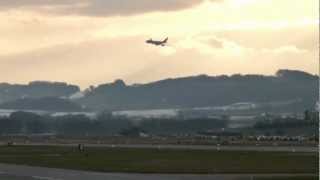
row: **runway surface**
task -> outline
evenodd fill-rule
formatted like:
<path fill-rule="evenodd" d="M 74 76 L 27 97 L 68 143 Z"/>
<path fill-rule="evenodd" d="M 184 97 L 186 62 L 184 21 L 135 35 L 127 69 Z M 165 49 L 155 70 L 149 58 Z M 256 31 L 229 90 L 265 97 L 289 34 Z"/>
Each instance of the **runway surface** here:
<path fill-rule="evenodd" d="M 175 174 L 138 174 L 116 173 L 102 173 L 70 170 L 51 168 L 37 167 L 33 167 L 20 165 L 16 165 L 0 164 L 0 180 L 86 180 L 90 179 L 91 180 L 240 180 L 238 179 L 244 180 L 248 179 L 249 180 L 253 177 L 264 176 L 272 177 L 275 176 L 304 176 L 304 174 L 297 174 L 293 175 L 288 174 L 266 175 L 261 174 L 259 175 L 237 174 L 227 175 L 197 175 Z"/>
<path fill-rule="evenodd" d="M 147 148 L 168 149 L 173 149 L 206 150 L 211 150 L 232 151 L 265 151 L 286 152 L 318 152 L 318 147 L 314 146 L 264 146 L 260 145 L 252 146 L 253 145 L 247 146 L 236 146 L 228 145 L 230 146 L 204 145 L 165 145 L 133 144 L 121 144 L 117 145 L 107 144 L 83 144 L 87 147 L 92 147 L 121 148 Z M 16 144 L 18 145 L 39 146 L 64 146 L 68 147 L 72 146 L 76 146 L 79 144 L 56 144 L 36 143 L 32 143 L 30 144 Z"/>

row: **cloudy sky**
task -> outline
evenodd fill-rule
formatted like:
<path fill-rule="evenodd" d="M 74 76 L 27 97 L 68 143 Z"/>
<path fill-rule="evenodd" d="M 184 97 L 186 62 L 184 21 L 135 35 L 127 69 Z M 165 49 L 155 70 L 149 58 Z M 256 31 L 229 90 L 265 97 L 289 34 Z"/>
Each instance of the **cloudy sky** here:
<path fill-rule="evenodd" d="M 77 84 L 84 88 L 88 86 L 112 81 L 116 79 L 124 79 L 128 84 L 148 82 L 170 77 L 177 77 L 202 74 L 214 75 L 239 73 L 244 74 L 273 74 L 279 69 L 296 69 L 318 74 L 318 62 L 319 0 L 11 0 L 9 1 L 0 1 L 0 82 L 25 83 L 34 80 L 64 81 Z M 169 36 L 168 47 L 157 47 L 143 43 L 147 38 L 162 39 Z"/>

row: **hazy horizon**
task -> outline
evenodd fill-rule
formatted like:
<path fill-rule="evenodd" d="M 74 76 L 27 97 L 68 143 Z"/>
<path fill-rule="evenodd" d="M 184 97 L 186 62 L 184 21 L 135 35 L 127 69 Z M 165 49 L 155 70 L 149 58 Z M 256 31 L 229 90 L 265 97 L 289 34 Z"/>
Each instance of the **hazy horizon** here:
<path fill-rule="evenodd" d="M 152 82 L 163 79 L 198 75 L 203 74 L 211 75 L 252 74 L 274 75 L 278 69 L 291 69 L 304 71 L 313 74 L 319 74 L 318 48 L 319 28 L 318 1 L 284 0 L 168 0 L 159 1 L 137 0 L 80 0 L 57 1 L 43 0 L 33 0 L 25 1 L 13 0 L 0 2 L 0 32 L 2 36 L 0 44 L 0 82 L 17 83 L 27 83 L 34 80 L 61 81 L 79 85 L 83 89 L 89 86 L 111 82 L 117 79 L 122 79 L 128 84 Z M 169 36 L 168 47 L 158 47 L 146 44 L 145 40 L 151 38 L 161 40 Z"/>
<path fill-rule="evenodd" d="M 137 84 L 145 84 L 152 83 L 168 79 L 175 79 L 193 77 L 202 76 L 204 76 L 202 75 L 211 77 L 218 76 L 223 76 L 225 75 L 230 77 L 233 75 L 255 75 L 272 76 L 276 76 L 276 72 L 280 70 L 299 71 L 301 70 L 291 69 L 280 69 L 275 72 L 271 74 L 265 74 L 251 73 L 243 74 L 245 73 L 222 74 L 211 74 L 213 75 L 207 74 L 197 74 L 186 76 L 166 77 L 165 77 L 161 79 L 157 79 L 149 81 L 143 82 L 128 82 L 124 79 L 116 78 L 110 81 L 101 82 L 100 84 L 89 84 L 88 86 L 84 86 L 84 87 L 74 83 L 65 81 L 63 80 L 59 80 L 55 81 L 43 79 L 37 79 L 31 80 L 27 82 L 18 83 L 14 82 L 1 82 L 0 80 L 0 85 L 1 83 L 18 84 L 25 85 L 29 84 L 33 82 L 40 82 L 59 83 L 67 83 L 67 84 L 79 86 L 81 90 L 85 90 L 85 89 L 90 87 L 91 86 L 98 86 L 100 85 L 109 83 L 113 83 L 118 80 L 123 80 L 126 85 L 131 86 Z M 319 76 L 319 74 L 315 74 L 309 73 L 312 75 Z M 300 71 L 303 72 L 308 73 L 310 72 Z"/>

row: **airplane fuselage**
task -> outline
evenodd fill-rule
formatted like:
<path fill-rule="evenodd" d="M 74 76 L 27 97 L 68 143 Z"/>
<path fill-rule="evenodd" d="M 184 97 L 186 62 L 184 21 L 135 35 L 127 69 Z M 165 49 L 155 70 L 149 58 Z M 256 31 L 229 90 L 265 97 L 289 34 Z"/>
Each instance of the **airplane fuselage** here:
<path fill-rule="evenodd" d="M 164 39 L 166 40 L 161 41 L 157 41 L 150 39 L 145 42 L 151 44 L 158 46 L 161 46 L 159 45 L 164 46 L 165 46 L 165 45 L 167 42 L 168 38 Z"/>

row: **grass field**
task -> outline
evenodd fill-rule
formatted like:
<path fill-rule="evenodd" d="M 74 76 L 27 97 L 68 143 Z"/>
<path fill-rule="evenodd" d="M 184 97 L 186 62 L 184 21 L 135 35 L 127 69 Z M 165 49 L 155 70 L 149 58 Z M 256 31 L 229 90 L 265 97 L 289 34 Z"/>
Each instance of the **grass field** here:
<path fill-rule="evenodd" d="M 3 146 L 0 149 L 0 162 L 5 163 L 19 164 L 39 166 L 72 169 L 96 171 L 109 172 L 124 172 L 147 173 L 245 173 L 249 174 L 270 173 L 309 173 L 316 174 L 318 171 L 318 153 L 270 152 L 259 152 L 229 151 L 197 150 L 142 149 L 110 148 L 86 148 L 86 152 L 78 152 L 76 147 L 35 146 L 15 146 L 11 147 Z"/>

